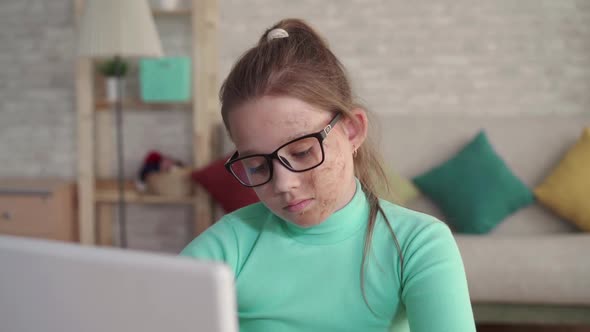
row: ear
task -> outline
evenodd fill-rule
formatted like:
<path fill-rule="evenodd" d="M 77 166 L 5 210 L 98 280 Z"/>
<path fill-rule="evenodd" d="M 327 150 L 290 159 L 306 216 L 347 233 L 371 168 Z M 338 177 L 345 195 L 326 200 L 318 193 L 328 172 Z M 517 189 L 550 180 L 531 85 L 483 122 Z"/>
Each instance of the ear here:
<path fill-rule="evenodd" d="M 368 119 L 365 110 L 360 108 L 356 108 L 351 110 L 350 114 L 343 119 L 344 125 L 343 127 L 349 141 L 352 149 L 358 149 L 362 145 L 365 140 L 367 136 L 368 128 Z"/>

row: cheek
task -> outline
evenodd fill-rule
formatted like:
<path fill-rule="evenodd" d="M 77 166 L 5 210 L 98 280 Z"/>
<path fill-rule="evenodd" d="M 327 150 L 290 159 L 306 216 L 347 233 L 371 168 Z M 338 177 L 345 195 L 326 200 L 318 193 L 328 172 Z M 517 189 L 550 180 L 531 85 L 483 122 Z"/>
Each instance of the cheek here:
<path fill-rule="evenodd" d="M 265 185 L 253 188 L 255 192 L 261 201 L 266 202 L 270 201 L 269 200 L 273 195 L 271 187 L 268 183 L 267 185 Z"/>
<path fill-rule="evenodd" d="M 314 187 L 313 189 L 321 198 L 321 206 L 328 209 L 336 203 L 341 192 L 340 188 L 345 181 L 349 176 L 348 163 L 342 150 L 342 146 L 337 145 L 326 146 L 327 150 L 326 151 L 327 155 L 323 165 L 318 168 L 316 172 L 312 172 L 311 177 L 311 182 Z"/>

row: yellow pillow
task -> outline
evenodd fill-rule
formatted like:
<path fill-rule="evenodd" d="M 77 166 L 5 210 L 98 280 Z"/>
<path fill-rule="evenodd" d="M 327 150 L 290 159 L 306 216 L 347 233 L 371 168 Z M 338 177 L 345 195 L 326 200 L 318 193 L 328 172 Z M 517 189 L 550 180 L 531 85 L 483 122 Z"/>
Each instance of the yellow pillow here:
<path fill-rule="evenodd" d="M 552 172 L 534 191 L 535 195 L 540 202 L 552 210 L 558 215 L 571 222 L 584 231 L 590 231 L 590 126 L 583 131 L 578 141 L 569 150 L 557 166 Z"/>
<path fill-rule="evenodd" d="M 408 179 L 399 174 L 392 168 L 387 165 L 383 165 L 383 169 L 386 176 L 387 181 L 383 181 L 381 178 L 376 181 L 377 186 L 376 191 L 378 197 L 398 205 L 404 206 L 420 194 L 416 186 Z"/>

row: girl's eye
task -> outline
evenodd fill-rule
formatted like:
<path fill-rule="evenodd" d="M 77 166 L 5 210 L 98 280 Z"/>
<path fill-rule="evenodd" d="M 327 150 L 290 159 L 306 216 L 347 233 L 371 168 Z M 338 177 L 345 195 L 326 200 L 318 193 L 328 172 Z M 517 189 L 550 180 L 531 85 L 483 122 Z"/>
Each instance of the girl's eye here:
<path fill-rule="evenodd" d="M 292 153 L 291 155 L 296 158 L 303 158 L 307 156 L 311 153 L 312 148 L 310 148 L 308 149 L 303 151 Z"/>
<path fill-rule="evenodd" d="M 265 164 L 262 164 L 256 167 L 250 167 L 248 168 L 248 172 L 251 174 L 262 173 L 260 172 L 265 172 L 267 168 Z"/>

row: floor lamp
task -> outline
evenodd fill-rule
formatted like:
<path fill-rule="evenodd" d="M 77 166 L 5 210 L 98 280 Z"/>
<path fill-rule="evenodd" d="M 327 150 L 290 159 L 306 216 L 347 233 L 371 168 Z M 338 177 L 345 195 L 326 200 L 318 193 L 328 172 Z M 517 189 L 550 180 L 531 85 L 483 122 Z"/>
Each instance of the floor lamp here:
<path fill-rule="evenodd" d="M 100 59 L 115 57 L 126 58 L 151 57 L 159 57 L 163 54 L 160 40 L 154 22 L 151 10 L 146 0 L 86 0 L 81 17 L 78 41 L 78 56 Z M 123 163 L 124 153 L 122 105 L 122 99 L 123 91 L 120 77 L 117 77 L 117 94 L 114 109 L 116 116 L 117 157 L 118 189 L 118 219 L 120 231 L 120 241 L 121 247 L 127 247 L 126 224 L 126 209 L 124 193 L 125 185 Z"/>

